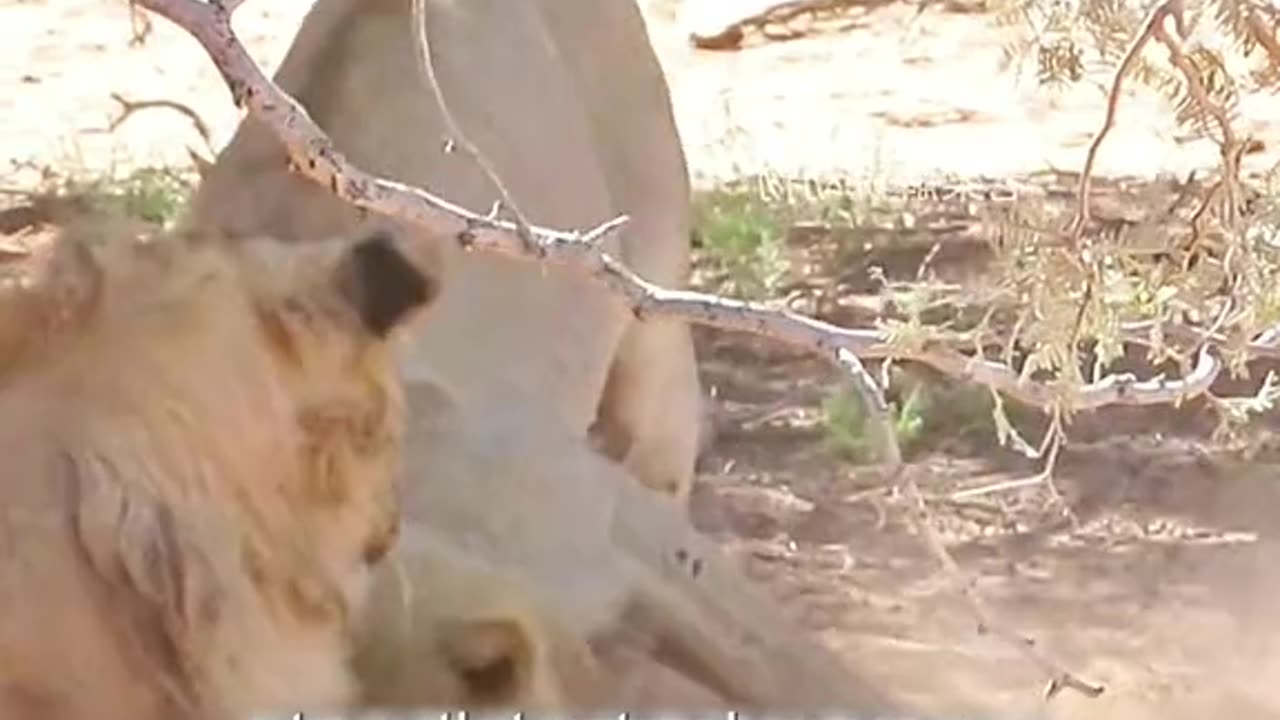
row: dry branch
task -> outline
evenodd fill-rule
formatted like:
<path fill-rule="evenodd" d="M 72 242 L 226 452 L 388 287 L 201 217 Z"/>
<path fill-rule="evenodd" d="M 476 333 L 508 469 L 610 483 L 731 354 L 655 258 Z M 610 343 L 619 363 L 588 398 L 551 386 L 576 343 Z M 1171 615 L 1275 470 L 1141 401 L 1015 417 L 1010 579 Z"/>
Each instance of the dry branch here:
<path fill-rule="evenodd" d="M 968 356 L 938 341 L 926 341 L 904 348 L 886 331 L 842 327 L 762 303 L 742 301 L 694 291 L 665 289 L 646 281 L 600 248 L 598 240 L 624 224 L 626 216 L 608 220 L 588 231 L 562 231 L 529 225 L 536 248 L 522 240 L 519 226 L 490 213 L 484 215 L 454 204 L 427 191 L 374 176 L 351 165 L 303 109 L 264 74 L 234 35 L 226 3 L 195 0 L 137 0 L 138 4 L 185 28 L 205 49 L 227 82 L 236 104 L 254 114 L 278 136 L 289 152 L 292 168 L 357 207 L 422 225 L 435 235 L 452 239 L 465 249 L 499 253 L 514 259 L 547 262 L 580 270 L 624 297 L 638 318 L 664 316 L 723 329 L 758 334 L 834 358 L 841 349 L 865 359 L 896 357 L 922 362 L 948 375 L 978 382 L 1035 407 L 1057 406 L 1069 411 L 1118 404 L 1139 405 L 1177 403 L 1206 391 L 1222 367 L 1219 359 L 1203 353 L 1195 373 L 1185 379 L 1140 381 L 1133 375 L 1117 375 L 1073 388 L 1026 379 L 1006 365 Z"/>
<path fill-rule="evenodd" d="M 139 4 L 134 0 L 130 0 L 129 4 L 129 8 L 131 28 L 131 35 L 129 45 L 132 47 L 138 47 L 144 44 L 150 35 L 152 28 L 151 21 L 149 17 L 139 9 Z"/>
<path fill-rule="evenodd" d="M 1113 127 L 1118 109 L 1122 83 L 1131 72 L 1143 49 L 1152 38 L 1166 18 L 1173 14 L 1181 28 L 1181 0 L 1168 0 L 1151 9 L 1142 23 L 1138 32 L 1127 49 L 1113 76 L 1106 98 L 1106 107 L 1103 122 L 1090 143 L 1080 177 L 1077 192 L 1077 208 L 1072 230 L 1072 245 L 1079 250 L 1085 227 L 1089 222 L 1090 212 L 1088 201 L 1091 194 L 1092 173 L 1100 146 Z"/>
<path fill-rule="evenodd" d="M 856 356 L 842 349 L 837 352 L 837 362 L 845 367 L 862 399 L 873 424 L 882 438 L 881 459 L 889 471 L 889 479 L 895 482 L 902 481 L 913 510 L 908 514 L 913 529 L 953 585 L 959 588 L 981 633 L 990 633 L 1012 646 L 1050 678 L 1045 689 L 1045 698 L 1050 699 L 1064 688 L 1069 688 L 1090 697 L 1097 697 L 1104 692 L 1105 686 L 1081 678 L 1037 648 L 1033 640 L 1007 628 L 995 620 L 971 579 L 967 579 L 937 530 L 935 519 L 914 477 L 904 472 L 905 467 L 885 397 L 880 387 Z M 1044 478 L 1036 477 L 1033 482 L 1043 482 Z"/>
<path fill-rule="evenodd" d="M 214 152 L 212 136 L 207 124 L 196 110 L 186 104 L 176 100 L 166 99 L 131 100 L 116 92 L 112 92 L 110 96 L 120 107 L 120 112 L 101 132 L 113 133 L 138 112 L 153 109 L 168 109 L 179 113 L 186 117 L 203 140 L 207 151 Z"/>
<path fill-rule="evenodd" d="M 771 39 L 789 39 L 803 35 L 802 32 L 770 30 L 774 26 L 786 26 L 801 17 L 817 18 L 834 16 L 847 12 L 856 6 L 873 4 L 868 0 L 788 0 L 772 5 L 763 10 L 723 23 L 716 27 L 702 28 L 689 32 L 688 40 L 696 48 L 710 50 L 738 50 L 749 32 L 755 32 Z"/>
<path fill-rule="evenodd" d="M 1185 78 L 1190 95 L 1201 109 L 1212 116 L 1221 133 L 1220 145 L 1223 168 L 1223 176 L 1207 194 L 1193 221 L 1193 234 L 1188 244 L 1190 250 L 1195 250 L 1201 236 L 1200 219 L 1219 192 L 1226 192 L 1226 225 L 1235 225 L 1239 204 L 1239 191 L 1237 185 L 1241 159 L 1247 143 L 1242 143 L 1232 127 L 1226 110 L 1211 100 L 1198 72 L 1187 57 L 1180 41 L 1165 31 L 1163 27 L 1155 25 L 1152 36 L 1165 46 L 1171 62 Z"/>

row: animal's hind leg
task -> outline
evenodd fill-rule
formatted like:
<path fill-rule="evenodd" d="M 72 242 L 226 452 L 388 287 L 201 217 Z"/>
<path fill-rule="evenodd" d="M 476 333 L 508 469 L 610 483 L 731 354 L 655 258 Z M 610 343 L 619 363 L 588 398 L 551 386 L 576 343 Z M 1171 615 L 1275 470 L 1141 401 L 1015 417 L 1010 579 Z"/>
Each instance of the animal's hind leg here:
<path fill-rule="evenodd" d="M 631 323 L 614 358 L 600 404 L 593 439 L 602 451 L 622 464 L 647 487 L 672 496 L 682 505 L 687 501 L 694 477 L 695 465 L 703 439 L 703 401 L 691 334 L 687 325 L 673 320 L 655 318 Z"/>

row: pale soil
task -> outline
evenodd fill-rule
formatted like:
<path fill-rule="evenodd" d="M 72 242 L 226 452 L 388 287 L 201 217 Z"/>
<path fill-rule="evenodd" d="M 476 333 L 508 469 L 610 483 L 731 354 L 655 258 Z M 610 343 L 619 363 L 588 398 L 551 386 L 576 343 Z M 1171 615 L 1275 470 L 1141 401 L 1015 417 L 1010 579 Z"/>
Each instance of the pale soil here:
<path fill-rule="evenodd" d="M 1044 492 L 1033 488 L 947 501 L 953 490 L 1028 476 L 1034 469 L 983 439 L 932 443 L 909 470 L 935 501 L 935 520 L 1001 623 L 1028 635 L 1082 674 L 1109 686 L 1103 697 L 1090 701 L 1066 691 L 1044 709 L 1037 696 L 1047 677 L 1006 644 L 975 633 L 975 623 L 905 524 L 904 503 L 869 472 L 838 463 L 822 446 L 813 411 L 836 379 L 825 365 L 785 347 L 699 331 L 705 381 L 718 392 L 719 437 L 694 496 L 698 522 L 741 556 L 748 573 L 769 583 L 794 614 L 886 684 L 911 694 L 940 717 L 1280 718 L 1280 631 L 1274 615 L 1277 486 L 1272 466 L 1209 455 L 1195 436 L 1206 422 L 1199 407 L 1157 416 L 1122 411 L 1085 419 L 1058 481 L 1079 522 L 1075 526 L 1046 509 Z M 1053 167 L 1076 170 L 1100 117 L 1101 94 L 1087 86 L 1054 97 L 995 69 L 1003 34 L 983 15 L 928 12 L 906 30 L 910 11 L 892 7 L 855 17 L 843 32 L 729 53 L 694 53 L 684 42 L 687 2 L 658 0 L 647 9 L 672 88 L 692 171 L 701 183 L 744 170 L 774 169 L 801 175 L 836 172 L 855 177 L 915 182 L 945 175 L 1015 177 Z M 186 119 L 165 110 L 141 112 L 112 135 L 99 132 L 117 112 L 109 92 L 134 100 L 166 98 L 188 104 L 211 126 L 215 148 L 227 139 L 237 116 L 218 77 L 192 40 L 160 20 L 146 46 L 131 48 L 124 2 L 0 0 L 0 159 L 15 163 L 0 183 L 6 190 L 30 187 L 43 167 L 91 172 L 159 162 L 186 163 L 186 145 L 208 152 Z M 1100 173 L 1145 176 L 1187 170 L 1213 160 L 1211 146 L 1179 142 L 1167 114 L 1149 92 L 1133 91 L 1099 162 Z M 306 4 L 250 1 L 238 13 L 238 26 L 253 53 L 269 70 L 278 61 Z M 1277 98 L 1258 96 L 1243 104 L 1243 125 L 1267 142 L 1267 150 L 1248 159 L 1254 171 L 1275 161 Z M 944 237 L 961 241 L 971 237 L 962 221 Z"/>

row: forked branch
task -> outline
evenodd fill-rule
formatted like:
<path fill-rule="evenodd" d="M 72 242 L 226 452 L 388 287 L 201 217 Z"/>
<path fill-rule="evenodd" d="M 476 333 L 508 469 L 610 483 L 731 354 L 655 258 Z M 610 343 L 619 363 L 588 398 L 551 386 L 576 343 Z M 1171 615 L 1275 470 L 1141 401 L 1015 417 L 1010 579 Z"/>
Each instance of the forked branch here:
<path fill-rule="evenodd" d="M 223 76 L 237 104 L 266 124 L 287 148 L 293 169 L 358 207 L 422 225 L 438 236 L 451 238 L 465 249 L 499 253 L 513 258 L 572 267 L 593 277 L 624 298 L 638 317 L 671 317 L 694 323 L 762 335 L 834 358 L 841 349 L 864 359 L 895 357 L 923 362 L 948 375 L 980 383 L 1035 407 L 1057 406 L 1069 411 L 1119 404 L 1138 405 L 1176 403 L 1205 392 L 1221 370 L 1221 361 L 1204 352 L 1194 373 L 1183 379 L 1141 381 L 1133 375 L 1115 375 L 1090 384 L 1070 388 L 1023 378 L 1007 365 L 968 356 L 936 340 L 903 347 L 886 331 L 842 327 L 762 303 L 742 301 L 699 292 L 666 289 L 648 282 L 603 250 L 598 241 L 625 223 L 626 217 L 610 219 L 587 231 L 563 231 L 528 225 L 534 244 L 524 241 L 519 224 L 458 206 L 428 191 L 372 175 L 350 164 L 301 106 L 272 82 L 250 57 L 231 27 L 228 0 L 136 0 L 137 4 L 159 14 L 186 30 L 203 46 Z"/>

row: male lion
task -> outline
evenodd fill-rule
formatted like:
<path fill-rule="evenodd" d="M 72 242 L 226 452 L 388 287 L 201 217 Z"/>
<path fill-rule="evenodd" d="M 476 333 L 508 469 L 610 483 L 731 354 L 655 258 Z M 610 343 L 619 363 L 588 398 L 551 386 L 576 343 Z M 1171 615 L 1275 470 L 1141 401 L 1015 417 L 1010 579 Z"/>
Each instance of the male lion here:
<path fill-rule="evenodd" d="M 395 481 L 402 435 L 402 397 L 392 363 L 391 335 L 435 297 L 437 280 L 417 268 L 386 235 L 288 246 L 261 239 L 228 245 L 206 237 L 90 244 L 88 235 L 66 234 L 41 269 L 6 283 L 0 295 L 0 622 L 0 717 L 40 720 L 189 718 L 239 720 L 261 713 L 343 709 L 356 697 L 348 663 L 351 619 L 360 609 L 370 566 L 386 554 L 398 531 L 399 499 Z"/>
<path fill-rule="evenodd" d="M 606 248 L 650 281 L 672 288 L 686 284 L 690 259 L 690 186 L 665 80 L 634 0 L 427 0 L 427 27 L 437 79 L 453 117 L 486 157 L 530 223 L 568 229 L 589 227 L 625 212 L 632 219 Z M 655 319 L 639 322 L 620 300 L 573 269 L 545 267 L 483 253 L 466 253 L 444 238 L 444 290 L 429 326 L 409 349 L 406 382 L 442 382 L 481 415 L 506 415 L 514 405 L 529 408 L 535 422 L 562 424 L 573 435 L 592 434 L 609 455 L 622 461 L 643 484 L 686 500 L 700 439 L 701 394 L 689 330 L 683 322 Z M 410 0 L 316 0 L 274 78 L 281 88 L 297 99 L 351 161 L 367 171 L 426 188 L 475 211 L 487 211 L 500 195 L 478 165 L 462 152 L 444 153 L 445 121 L 415 53 Z M 317 184 L 288 172 L 285 148 L 264 124 L 249 116 L 206 175 L 193 200 L 189 222 L 241 236 L 264 234 L 293 241 L 345 231 L 373 222 Z M 399 231 L 422 238 L 422 228 L 399 224 Z"/>

